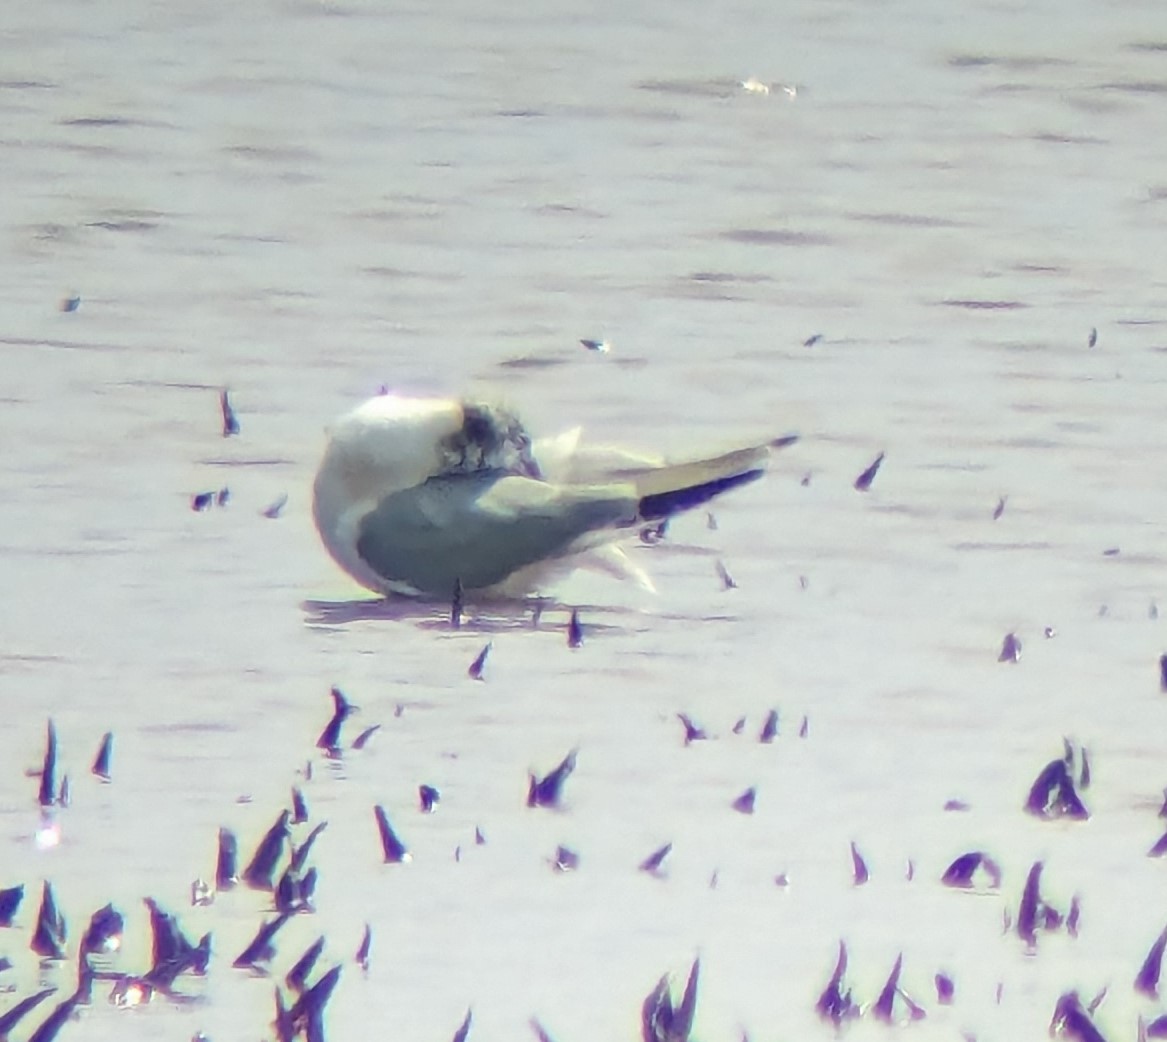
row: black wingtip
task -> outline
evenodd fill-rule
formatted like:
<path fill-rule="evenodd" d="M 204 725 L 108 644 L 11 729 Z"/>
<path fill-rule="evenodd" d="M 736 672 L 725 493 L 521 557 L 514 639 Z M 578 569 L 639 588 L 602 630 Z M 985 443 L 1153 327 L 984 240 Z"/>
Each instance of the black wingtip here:
<path fill-rule="evenodd" d="M 764 475 L 764 469 L 757 468 L 696 485 L 643 497 L 639 502 L 638 520 L 645 521 L 658 520 L 701 505 L 732 489 L 756 481 Z"/>

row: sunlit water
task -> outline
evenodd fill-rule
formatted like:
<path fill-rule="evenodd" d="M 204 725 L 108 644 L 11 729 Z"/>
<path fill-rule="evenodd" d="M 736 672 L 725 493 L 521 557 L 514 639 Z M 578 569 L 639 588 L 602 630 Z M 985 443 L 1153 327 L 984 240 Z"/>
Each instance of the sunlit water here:
<path fill-rule="evenodd" d="M 913 1037 L 1016 1040 L 1045 1032 L 1059 993 L 1110 990 L 1097 1015 L 1108 1039 L 1135 1038 L 1136 1018 L 1162 1012 L 1130 986 L 1167 914 L 1163 863 L 1145 856 L 1159 835 L 1167 697 L 1158 691 L 1163 622 L 1167 359 L 1167 16 L 1160 4 L 1077 2 L 944 8 L 924 3 L 612 4 L 598 9 L 356 4 L 24 4 L 5 14 L 0 82 L 0 447 L 0 764 L 0 887 L 25 882 L 25 905 L 0 940 L 12 1002 L 44 980 L 71 989 L 73 965 L 39 966 L 28 949 L 42 878 L 53 880 L 75 944 L 91 911 L 110 900 L 130 916 L 122 970 L 147 968 L 147 894 L 215 940 L 210 977 L 183 982 L 199 1001 L 118 1011 L 98 995 L 63 1038 L 270 1038 L 271 984 L 229 968 L 267 908 L 267 896 L 238 890 L 191 910 L 190 881 L 212 873 L 217 828 L 236 829 L 245 857 L 301 783 L 321 836 L 317 908 L 278 937 L 277 978 L 319 933 L 345 970 L 328 1012 L 329 1039 L 447 1039 L 473 1005 L 472 1039 L 524 1038 L 534 1014 L 557 1040 L 638 1038 L 640 1004 L 659 976 L 703 958 L 697 1037 L 832 1038 L 813 1008 L 846 939 L 856 1000 L 872 1002 L 901 950 L 906 990 L 929 1011 Z M 657 597 L 592 575 L 562 583 L 536 629 L 523 608 L 475 610 L 457 633 L 433 610 L 372 604 L 333 567 L 312 531 L 308 491 L 327 422 L 378 387 L 504 395 L 542 433 L 581 423 L 587 435 L 679 455 L 798 430 L 765 481 L 673 526 L 665 543 L 633 551 L 657 580 Z M 1029 785 L 1066 735 L 1090 750 L 1089 823 L 1042 823 L 1021 811 Z M 1004 925 L 1037 858 L 1053 905 L 1081 896 L 1081 934 L 1043 934 L 1034 955 Z M 37 848 L 36 778 L 49 715 L 74 789 L 56 848 Z M 314 748 L 335 682 L 362 708 L 349 727 L 384 726 L 364 750 L 330 764 Z M 1005 870 L 1001 893 L 972 897 L 938 885 L 948 861 L 972 848 L 991 852 Z M 547 771 L 573 746 L 581 750 L 562 811 L 525 809 L 527 770 Z M 408 866 L 381 865 L 372 805 L 382 803 L 415 856 Z M 104 731 L 115 732 L 112 785 L 87 773 Z M 217 391 L 230 385 L 243 432 L 221 438 Z M 713 739 L 684 748 L 676 710 L 697 718 Z M 581 854 L 577 873 L 555 874 L 548 862 L 560 842 Z M 659 880 L 635 866 L 666 841 L 675 845 Z M 227 486 L 230 503 L 195 514 L 190 495 Z M 351 962 L 366 921 L 375 938 L 367 976 Z M 956 980 L 956 1003 L 939 1007 L 931 979 L 941 969 Z M 851 483 L 880 450 L 887 459 L 866 495 Z M 563 626 L 580 605 L 586 645 L 569 651 Z M 852 886 L 850 841 L 866 856 L 871 882 Z M 465 671 L 487 639 L 495 641 L 482 684 Z M 435 815 L 417 811 L 420 782 L 443 792 Z M 996 662 L 1008 631 L 1023 639 L 1020 663 Z M 752 817 L 729 809 L 747 785 L 759 788 Z M 782 731 L 770 746 L 755 739 L 772 706 Z M 850 1037 L 895 1033 L 864 1017 Z M 609 355 L 584 351 L 579 337 L 608 338 Z M 260 512 L 286 492 L 283 517 Z M 722 589 L 719 558 L 739 585 Z"/>

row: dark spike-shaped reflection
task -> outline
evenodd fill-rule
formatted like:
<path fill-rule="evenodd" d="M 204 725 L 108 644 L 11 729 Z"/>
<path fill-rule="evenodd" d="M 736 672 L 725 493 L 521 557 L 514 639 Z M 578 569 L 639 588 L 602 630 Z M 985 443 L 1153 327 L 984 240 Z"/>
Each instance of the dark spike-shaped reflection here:
<path fill-rule="evenodd" d="M 639 870 L 651 874 L 658 874 L 661 872 L 663 863 L 672 850 L 673 843 L 669 842 L 658 848 L 637 866 Z"/>
<path fill-rule="evenodd" d="M 1167 948 L 1167 927 L 1160 934 L 1151 947 L 1135 979 L 1135 989 L 1153 1000 L 1158 998 L 1160 977 L 1164 952 Z"/>
<path fill-rule="evenodd" d="M 0 927 L 7 927 L 11 925 L 23 898 L 24 892 L 24 884 L 20 884 L 0 890 Z"/>
<path fill-rule="evenodd" d="M 1053 1036 L 1062 1035 L 1078 1042 L 1107 1042 L 1094 1024 L 1088 1011 L 1083 1007 L 1076 991 L 1064 993 L 1059 999 L 1050 1023 L 1049 1034 Z"/>
<path fill-rule="evenodd" d="M 102 780 L 107 782 L 111 780 L 111 761 L 113 736 L 112 732 L 106 732 L 101 741 L 91 769 L 92 773 Z"/>
<path fill-rule="evenodd" d="M 853 875 L 853 883 L 857 886 L 868 883 L 870 877 L 868 868 L 864 859 L 853 840 L 850 845 L 850 851 L 852 859 Z"/>
<path fill-rule="evenodd" d="M 303 1030 L 309 1038 L 318 1038 L 323 1039 L 322 1018 L 325 1006 L 338 983 L 342 967 L 337 965 L 324 974 L 316 983 L 302 993 L 296 1002 L 288 1012 L 288 1017 L 296 1032 Z"/>
<path fill-rule="evenodd" d="M 460 578 L 455 578 L 455 581 L 451 597 L 450 618 L 450 625 L 452 629 L 459 629 L 460 627 L 464 608 L 464 594 L 463 585 Z"/>
<path fill-rule="evenodd" d="M 291 857 L 290 868 L 292 872 L 298 873 L 302 871 L 313 846 L 317 838 L 327 827 L 328 823 L 324 821 L 319 823 L 313 828 L 300 846 L 294 849 Z"/>
<path fill-rule="evenodd" d="M 765 744 L 770 744 L 779 733 L 779 715 L 776 709 L 771 709 L 768 714 L 759 737 L 759 741 Z"/>
<path fill-rule="evenodd" d="M 573 609 L 570 617 L 567 634 L 568 646 L 573 649 L 577 649 L 581 647 L 584 641 L 583 628 L 579 614 L 578 609 Z"/>
<path fill-rule="evenodd" d="M 678 712 L 677 717 L 682 724 L 684 729 L 684 745 L 687 746 L 693 742 L 707 739 L 708 735 L 704 729 L 690 718 L 686 713 Z"/>
<path fill-rule="evenodd" d="M 400 863 L 410 861 L 410 856 L 406 847 L 393 830 L 382 805 L 375 805 L 374 811 L 382 847 L 384 863 Z"/>
<path fill-rule="evenodd" d="M 301 824 L 307 822 L 309 815 L 305 798 L 302 791 L 297 785 L 292 788 L 292 807 L 291 824 Z"/>
<path fill-rule="evenodd" d="M 734 799 L 731 805 L 734 810 L 743 814 L 754 814 L 757 792 L 756 787 L 751 786 Z"/>
<path fill-rule="evenodd" d="M 863 470 L 853 483 L 853 487 L 858 491 L 865 492 L 870 488 L 885 458 L 885 453 L 881 451 L 868 467 Z"/>
<path fill-rule="evenodd" d="M 239 879 L 237 867 L 237 840 L 233 833 L 226 828 L 220 827 L 218 835 L 218 845 L 216 867 L 216 888 L 220 890 L 228 890 L 235 886 Z"/>
<path fill-rule="evenodd" d="M 247 885 L 255 889 L 272 891 L 275 870 L 283 851 L 285 841 L 289 839 L 289 828 L 290 812 L 285 809 L 261 840 L 250 862 L 243 872 L 243 878 Z"/>
<path fill-rule="evenodd" d="M 372 938 L 371 926 L 366 922 L 360 944 L 355 955 L 355 961 L 364 971 L 368 970 L 370 957 Z"/>
<path fill-rule="evenodd" d="M 37 919 L 37 923 L 31 945 L 33 951 L 45 958 L 57 960 L 63 959 L 67 932 L 64 918 L 57 906 L 51 884 L 45 880 L 42 891 L 42 899 Z"/>
<path fill-rule="evenodd" d="M 241 954 L 234 960 L 233 965 L 237 968 L 259 968 L 259 963 L 267 961 L 274 957 L 275 951 L 273 940 L 274 936 L 291 917 L 287 914 L 280 914 L 274 919 L 262 924 L 254 937 Z"/>
<path fill-rule="evenodd" d="M 468 1008 L 464 1018 L 452 1037 L 452 1042 L 466 1042 L 468 1037 L 472 1021 L 472 1010 Z"/>
<path fill-rule="evenodd" d="M 298 992 L 303 990 L 306 980 L 311 973 L 324 948 L 325 938 L 321 935 L 301 956 L 291 968 L 285 976 L 285 982 L 289 988 Z"/>
<path fill-rule="evenodd" d="M 124 918 L 110 903 L 93 914 L 81 942 L 81 952 L 86 953 L 106 953 L 117 950 L 120 946 L 124 928 Z"/>
<path fill-rule="evenodd" d="M 483 672 L 487 658 L 493 646 L 493 642 L 487 642 L 473 661 L 468 670 L 468 676 L 476 680 L 484 680 Z"/>
<path fill-rule="evenodd" d="M 840 941 L 838 957 L 834 971 L 823 992 L 816 1003 L 816 1010 L 822 1018 L 831 1021 L 837 1028 L 845 1020 L 859 1015 L 859 1006 L 852 1001 L 850 988 L 844 984 L 847 965 L 847 952 L 845 942 Z"/>
<path fill-rule="evenodd" d="M 145 979 L 157 987 L 168 988 L 180 974 L 189 970 L 199 975 L 205 974 L 211 953 L 209 933 L 204 935 L 197 944 L 192 944 L 183 934 L 174 916 L 163 910 L 159 904 L 151 898 L 146 898 L 144 902 L 149 910 L 152 935 L 152 966 Z"/>
<path fill-rule="evenodd" d="M 906 1008 L 909 1020 L 922 1019 L 925 1015 L 924 1009 L 906 993 L 899 983 L 903 959 L 902 952 L 896 959 L 891 972 L 880 994 L 872 1008 L 873 1015 L 878 1019 L 888 1024 L 895 1022 L 895 1001 L 898 996 Z"/>
<path fill-rule="evenodd" d="M 333 714 L 328 723 L 317 739 L 316 746 L 334 757 L 339 753 L 341 746 L 341 730 L 344 723 L 357 707 L 350 703 L 342 691 L 338 687 L 334 686 L 329 690 L 334 706 Z"/>
<path fill-rule="evenodd" d="M 1063 919 L 1061 913 L 1044 901 L 1040 892 L 1040 883 L 1043 864 L 1040 860 L 1032 865 L 1027 878 L 1018 912 L 1017 925 L 1017 933 L 1031 949 L 1036 943 L 1037 930 L 1055 931 L 1062 925 Z"/>
<path fill-rule="evenodd" d="M 978 879 L 982 874 L 986 879 L 986 886 L 991 889 L 999 888 L 1001 881 L 1001 871 L 997 862 L 982 851 L 973 851 L 957 857 L 948 867 L 941 878 L 941 882 L 948 887 L 971 889 L 978 886 Z"/>
<path fill-rule="evenodd" d="M 57 794 L 55 776 L 57 761 L 57 737 L 54 723 L 51 718 L 47 721 L 46 740 L 46 745 L 40 777 L 38 798 L 39 803 L 43 808 L 55 804 Z"/>
<path fill-rule="evenodd" d="M 440 799 L 440 791 L 436 788 L 427 784 L 421 784 L 418 789 L 419 803 L 419 807 L 423 813 L 432 813 Z"/>
<path fill-rule="evenodd" d="M 557 806 L 561 801 L 563 785 L 575 768 L 578 750 L 572 750 L 554 769 L 541 779 L 532 773 L 529 777 L 529 787 L 527 799 L 527 807 L 547 806 Z"/>
<path fill-rule="evenodd" d="M 942 972 L 935 973 L 935 983 L 938 1003 L 942 1005 L 950 1005 L 954 1001 L 955 989 L 955 984 L 950 976 Z"/>
<path fill-rule="evenodd" d="M 222 421 L 222 437 L 227 437 L 239 434 L 240 426 L 238 419 L 229 399 L 229 390 L 225 388 L 220 392 L 220 401 Z"/>
<path fill-rule="evenodd" d="M 674 1007 L 672 1000 L 669 975 L 664 974 L 642 1004 L 642 1042 L 688 1042 L 692 1031 L 692 1025 L 695 1014 L 700 964 L 699 958 L 694 960 L 681 1001 Z"/>
<path fill-rule="evenodd" d="M 1085 820 L 1089 818 L 1089 813 L 1079 796 L 1065 759 L 1060 759 L 1051 762 L 1042 770 L 1032 786 L 1026 801 L 1025 808 L 1029 813 L 1047 820 L 1065 817 L 1074 820 Z"/>

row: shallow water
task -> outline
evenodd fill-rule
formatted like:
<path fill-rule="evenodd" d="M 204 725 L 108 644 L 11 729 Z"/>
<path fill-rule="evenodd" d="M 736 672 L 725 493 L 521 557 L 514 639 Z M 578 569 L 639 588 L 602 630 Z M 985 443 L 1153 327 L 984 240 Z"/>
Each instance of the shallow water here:
<path fill-rule="evenodd" d="M 0 601 L 0 886 L 27 885 L 16 929 L 0 932 L 1 986 L 70 985 L 72 966 L 39 967 L 27 949 L 42 878 L 53 880 L 75 943 L 91 910 L 111 900 L 131 916 L 122 968 L 146 968 L 145 895 L 180 913 L 190 935 L 213 929 L 216 955 L 196 1003 L 126 1012 L 97 999 L 63 1038 L 260 1037 L 271 1028 L 271 985 L 230 969 L 267 899 L 236 890 L 207 909 L 188 909 L 189 882 L 212 872 L 217 827 L 234 827 L 246 856 L 300 782 L 317 821 L 318 912 L 289 924 L 279 942 L 279 976 L 320 932 L 346 969 L 328 1012 L 329 1038 L 447 1038 L 473 1004 L 472 1038 L 522 1038 L 532 1014 L 558 1039 L 638 1037 L 639 1004 L 660 975 L 702 956 L 699 1038 L 831 1038 L 813 1008 L 845 937 L 857 1000 L 872 1002 L 900 950 L 906 989 L 929 1010 L 918 1038 L 1018 1039 L 1044 1032 L 1061 991 L 1111 989 L 1098 1014 L 1108 1038 L 1134 1038 L 1136 1017 L 1158 1012 L 1130 983 L 1167 916 L 1162 864 L 1144 855 L 1158 837 L 1167 701 L 1158 689 L 1163 573 L 1167 280 L 1158 261 L 1167 220 L 1167 17 L 1157 3 L 986 4 L 956 17 L 911 0 L 881 7 L 841 2 L 796 5 L 547 5 L 538 13 L 468 4 L 388 10 L 373 4 L 26 5 L 8 14 L 1 85 L 0 550 L 7 595 Z M 581 422 L 589 436 L 677 454 L 799 431 L 766 480 L 716 504 L 717 531 L 700 514 L 674 522 L 663 545 L 636 548 L 660 594 L 581 574 L 560 585 L 537 630 L 520 610 L 480 609 L 452 633 L 442 611 L 370 603 L 331 564 L 312 531 L 308 494 L 325 424 L 384 383 L 401 390 L 503 394 L 543 433 Z M 1041 823 L 1021 812 L 1028 787 L 1066 735 L 1090 749 L 1089 823 Z M 1081 934 L 1042 936 L 1035 956 L 1001 926 L 1038 858 L 1048 898 L 1062 910 L 1081 894 Z M 74 794 L 56 849 L 37 849 L 36 779 L 46 717 L 55 719 Z M 355 725 L 384 724 L 367 749 L 328 764 L 313 750 L 336 682 L 362 707 Z M 980 847 L 1004 866 L 999 895 L 954 894 L 936 882 L 953 856 Z M 562 812 L 525 809 L 526 770 L 547 770 L 576 745 L 580 759 Z M 415 854 L 410 866 L 382 866 L 371 807 L 381 802 Z M 112 785 L 86 773 L 104 730 L 116 733 Z M 217 391 L 230 385 L 243 433 L 220 438 Z M 581 853 L 579 872 L 556 875 L 547 862 L 559 842 Z M 588 630 L 584 648 L 568 651 L 562 627 L 577 604 Z M 675 843 L 662 880 L 634 869 L 665 841 Z M 931 976 L 943 968 L 956 979 L 956 1004 L 937 1006 Z M 366 921 L 375 933 L 367 977 L 350 963 Z M 190 495 L 226 486 L 229 505 L 194 514 Z M 682 748 L 678 709 L 717 737 Z M 866 495 L 850 483 L 881 450 L 888 458 Z M 464 673 L 486 639 L 495 641 L 483 685 Z M 872 881 L 851 886 L 850 841 L 866 856 Z M 436 815 L 416 812 L 418 783 L 443 791 Z M 1007 631 L 1024 641 L 1019 664 L 995 661 Z M 775 744 L 754 740 L 771 706 L 783 721 Z M 759 787 L 753 817 L 728 809 L 747 785 Z M 579 337 L 609 338 L 611 354 L 584 352 Z M 775 86 L 766 96 L 739 87 L 750 75 Z M 865 1017 L 850 1037 L 888 1034 Z M 287 492 L 283 517 L 259 512 Z M 739 585 L 721 589 L 719 558 Z"/>

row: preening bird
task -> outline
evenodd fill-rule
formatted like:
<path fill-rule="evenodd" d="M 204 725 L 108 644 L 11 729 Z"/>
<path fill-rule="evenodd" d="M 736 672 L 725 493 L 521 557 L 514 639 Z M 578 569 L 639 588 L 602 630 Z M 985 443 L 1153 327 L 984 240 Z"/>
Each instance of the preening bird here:
<path fill-rule="evenodd" d="M 314 519 L 322 541 L 335 561 L 360 584 L 375 592 L 448 599 L 457 584 L 480 595 L 523 596 L 576 567 L 588 567 L 652 586 L 644 572 L 629 560 L 617 542 L 623 537 L 635 539 L 639 526 L 694 507 L 763 475 L 771 450 L 797 440 L 793 435 L 690 462 L 670 463 L 608 447 L 583 445 L 579 428 L 534 442 L 517 416 L 503 406 L 474 401 L 411 398 L 387 394 L 376 396 L 336 421 L 314 482 Z"/>

